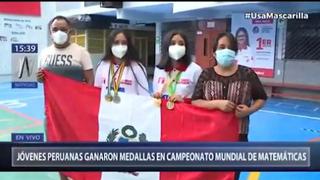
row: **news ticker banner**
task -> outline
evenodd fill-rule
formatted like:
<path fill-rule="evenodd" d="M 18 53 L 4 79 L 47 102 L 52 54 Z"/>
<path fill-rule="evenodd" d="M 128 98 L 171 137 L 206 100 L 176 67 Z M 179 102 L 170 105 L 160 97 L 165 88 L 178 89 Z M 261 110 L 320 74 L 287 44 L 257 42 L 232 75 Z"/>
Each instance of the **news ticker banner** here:
<path fill-rule="evenodd" d="M 259 143 L 255 142 L 243 143 L 169 143 L 151 142 L 149 143 L 0 143 L 0 170 L 5 171 L 60 171 L 58 170 L 87 171 L 195 171 L 244 170 L 252 171 L 256 170 L 263 171 L 313 171 L 320 170 L 320 143 Z"/>

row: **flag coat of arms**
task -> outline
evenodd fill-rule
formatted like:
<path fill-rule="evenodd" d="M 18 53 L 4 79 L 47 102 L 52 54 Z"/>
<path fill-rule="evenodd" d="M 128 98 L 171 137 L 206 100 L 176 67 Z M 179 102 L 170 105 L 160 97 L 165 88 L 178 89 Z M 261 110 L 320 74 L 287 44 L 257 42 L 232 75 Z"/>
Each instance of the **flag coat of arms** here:
<path fill-rule="evenodd" d="M 195 107 L 189 104 L 180 103 L 176 103 L 173 110 L 167 109 L 164 102 L 159 106 L 152 97 L 142 96 L 120 93 L 121 102 L 117 104 L 105 100 L 105 88 L 97 88 L 60 76 L 45 70 L 45 79 L 44 84 L 47 137 L 49 142 L 159 142 L 229 142 L 238 140 L 238 120 L 233 113 L 226 113 L 215 110 L 207 110 Z M 75 180 L 174 180 L 234 180 L 234 172 L 220 172 L 214 171 L 212 172 L 136 172 L 135 174 L 122 172 L 64 172 L 64 174 Z"/>

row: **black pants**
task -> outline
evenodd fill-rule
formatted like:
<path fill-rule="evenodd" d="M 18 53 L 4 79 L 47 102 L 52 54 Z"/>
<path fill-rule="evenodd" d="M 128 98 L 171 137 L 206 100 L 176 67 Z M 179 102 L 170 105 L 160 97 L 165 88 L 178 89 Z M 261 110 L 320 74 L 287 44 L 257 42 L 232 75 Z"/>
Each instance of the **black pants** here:
<path fill-rule="evenodd" d="M 248 142 L 248 134 L 239 134 L 239 141 L 242 142 Z M 235 174 L 235 180 L 239 180 L 240 176 L 240 171 L 236 171 Z"/>

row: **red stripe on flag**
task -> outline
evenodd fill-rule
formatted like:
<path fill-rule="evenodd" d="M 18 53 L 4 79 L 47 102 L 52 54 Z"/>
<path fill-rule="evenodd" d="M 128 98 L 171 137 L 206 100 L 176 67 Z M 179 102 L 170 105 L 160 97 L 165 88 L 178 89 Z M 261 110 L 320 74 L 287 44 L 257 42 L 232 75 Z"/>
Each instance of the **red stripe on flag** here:
<path fill-rule="evenodd" d="M 0 13 L 5 14 L 26 15 L 37 16 L 41 16 L 41 2 L 0 2 Z"/>
<path fill-rule="evenodd" d="M 98 138 L 98 117 L 100 101 L 100 89 L 57 75 L 47 71 L 45 71 L 44 93 L 45 95 L 45 106 L 47 125 L 47 138 L 49 142 L 97 142 Z M 97 180 L 101 179 L 101 172 L 64 172 L 64 174 L 76 180 Z"/>
<path fill-rule="evenodd" d="M 164 99 L 161 104 L 161 142 L 215 142 L 238 141 L 238 120 L 233 113 L 226 113 L 215 110 L 206 110 L 187 104 L 182 104 L 176 103 L 174 109 L 169 111 L 166 107 L 166 102 Z M 234 180 L 234 172 L 161 172 L 160 177 L 161 180 L 207 180 L 211 179 L 220 180 Z"/>

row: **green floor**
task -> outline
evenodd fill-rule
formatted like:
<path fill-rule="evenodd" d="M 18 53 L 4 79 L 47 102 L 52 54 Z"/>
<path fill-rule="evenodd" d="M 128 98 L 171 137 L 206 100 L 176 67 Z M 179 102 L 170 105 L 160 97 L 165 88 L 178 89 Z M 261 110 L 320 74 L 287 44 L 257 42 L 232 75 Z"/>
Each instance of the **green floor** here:
<path fill-rule="evenodd" d="M 11 133 L 13 132 L 17 133 L 18 132 L 24 133 L 28 132 L 32 133 L 33 132 L 43 132 L 43 127 L 41 122 L 36 122 L 28 120 L 16 114 L 11 113 L 4 110 L 0 109 L 0 141 L 11 141 Z"/>
<path fill-rule="evenodd" d="M 0 179 L 3 180 L 60 180 L 58 173 L 54 172 L 1 172 L 0 175 Z"/>
<path fill-rule="evenodd" d="M 36 122 L 28 120 L 16 114 L 8 112 L 4 110 L 0 109 L 0 141 L 11 141 L 11 134 L 12 132 L 19 133 L 28 133 L 43 132 L 44 130 L 42 122 Z M 0 180 L 58 180 L 60 179 L 58 173 L 54 172 L 1 172 L 0 175 Z"/>

